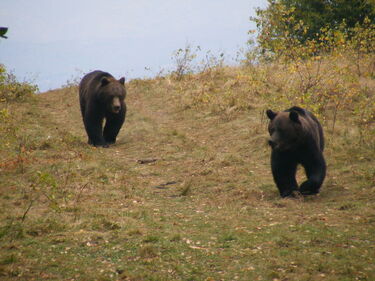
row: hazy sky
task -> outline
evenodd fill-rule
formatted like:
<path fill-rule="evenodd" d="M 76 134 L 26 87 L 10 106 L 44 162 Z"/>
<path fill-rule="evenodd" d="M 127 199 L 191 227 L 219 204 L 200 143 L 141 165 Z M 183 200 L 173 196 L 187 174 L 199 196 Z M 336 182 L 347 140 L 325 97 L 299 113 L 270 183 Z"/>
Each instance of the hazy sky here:
<path fill-rule="evenodd" d="M 62 1 L 52 0 L 0 0 L 0 26 L 9 26 L 8 39 L 0 39 L 0 62 L 15 73 L 20 80 L 34 80 L 42 91 L 59 87 L 73 78 L 81 77 L 83 73 L 97 69 L 108 71 L 116 77 L 125 76 L 129 79 L 154 75 L 163 69 L 169 70 L 174 66 L 171 57 L 174 50 L 185 47 L 187 42 L 194 46 L 200 45 L 203 53 L 209 50 L 216 54 L 224 51 L 226 58 L 234 58 L 240 48 L 244 48 L 249 37 L 247 31 L 255 28 L 255 24 L 249 21 L 249 17 L 254 15 L 256 7 L 265 7 L 267 0 L 148 0 L 66 0 Z"/>

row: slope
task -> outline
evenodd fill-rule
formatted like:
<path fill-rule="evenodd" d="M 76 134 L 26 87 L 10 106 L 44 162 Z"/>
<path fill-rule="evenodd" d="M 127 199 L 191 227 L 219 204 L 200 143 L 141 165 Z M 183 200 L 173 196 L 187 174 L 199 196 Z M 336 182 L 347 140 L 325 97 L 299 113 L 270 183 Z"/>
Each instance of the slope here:
<path fill-rule="evenodd" d="M 328 134 L 327 156 L 329 167 L 329 174 L 320 195 L 302 199 L 280 199 L 272 180 L 269 164 L 269 149 L 266 144 L 267 136 L 261 97 L 253 97 L 253 105 L 243 110 L 234 105 L 213 112 L 207 108 L 188 105 L 185 100 L 189 98 L 187 84 L 166 78 L 158 78 L 151 80 L 133 80 L 128 85 L 128 115 L 117 144 L 107 149 L 88 147 L 79 110 L 76 86 L 43 93 L 25 103 L 8 105 L 21 129 L 15 133 L 18 150 L 9 154 L 1 171 L 1 233 L 0 276 L 5 280 L 312 280 L 370 280 L 375 278 L 374 257 L 374 191 L 372 179 L 373 161 L 371 154 L 352 144 L 339 148 L 343 142 Z M 192 83 L 208 83 L 196 77 L 185 78 Z M 225 81 L 233 78 L 229 73 L 220 78 Z M 237 90 L 244 91 L 240 80 Z M 304 177 L 300 170 L 299 179 Z"/>

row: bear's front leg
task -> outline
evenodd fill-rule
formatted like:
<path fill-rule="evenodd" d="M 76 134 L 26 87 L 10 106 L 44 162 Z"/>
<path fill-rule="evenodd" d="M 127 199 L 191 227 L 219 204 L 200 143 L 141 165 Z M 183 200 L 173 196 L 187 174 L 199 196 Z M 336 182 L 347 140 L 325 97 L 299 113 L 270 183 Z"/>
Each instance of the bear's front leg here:
<path fill-rule="evenodd" d="M 125 120 L 125 113 L 122 109 L 118 114 L 112 114 L 106 117 L 106 122 L 103 133 L 104 140 L 109 144 L 113 144 L 116 142 L 116 138 Z"/>
<path fill-rule="evenodd" d="M 301 184 L 300 189 L 301 194 L 306 195 L 311 195 L 318 194 L 325 178 L 326 172 L 326 164 L 323 156 L 321 152 L 317 152 L 314 156 L 307 159 L 302 164 L 305 169 L 307 180 Z"/>
<path fill-rule="evenodd" d="M 88 137 L 88 142 L 89 144 L 97 147 L 100 146 L 104 147 L 108 147 L 103 137 L 102 128 L 102 123 L 103 119 L 99 116 L 90 116 L 89 114 L 85 114 L 84 122 L 86 130 Z"/>
<path fill-rule="evenodd" d="M 273 177 L 276 184 L 279 190 L 281 197 L 285 197 L 294 196 L 294 191 L 298 191 L 298 185 L 295 178 L 296 173 L 297 163 L 288 153 L 284 152 L 278 152 L 273 150 L 271 154 L 271 165 Z"/>

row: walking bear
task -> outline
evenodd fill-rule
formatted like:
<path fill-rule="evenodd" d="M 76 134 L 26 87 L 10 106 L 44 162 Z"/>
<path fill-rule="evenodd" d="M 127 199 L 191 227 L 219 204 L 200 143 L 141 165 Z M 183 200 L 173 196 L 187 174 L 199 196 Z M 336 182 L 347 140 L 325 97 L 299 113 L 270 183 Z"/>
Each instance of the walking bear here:
<path fill-rule="evenodd" d="M 97 70 L 86 74 L 81 81 L 79 87 L 79 95 L 80 105 L 83 121 L 88 137 L 88 143 L 94 146 L 108 147 L 116 142 L 116 138 L 125 120 L 126 111 L 125 96 L 126 98 L 125 81 L 125 77 L 117 80 L 109 73 Z M 103 120 L 105 119 L 105 125 L 103 131 Z"/>
<path fill-rule="evenodd" d="M 295 106 L 282 112 L 274 112 L 268 109 L 266 113 L 270 121 L 268 129 L 270 136 L 269 144 L 272 148 L 271 159 L 271 167 L 274 180 L 279 190 L 281 197 L 294 196 L 295 191 L 299 192 L 303 195 L 312 195 L 318 193 L 326 175 L 326 163 L 323 155 L 324 145 L 324 139 L 322 127 L 316 117 L 311 112 L 299 107 Z M 299 188 L 295 177 L 298 163 L 304 167 L 307 179 Z"/>

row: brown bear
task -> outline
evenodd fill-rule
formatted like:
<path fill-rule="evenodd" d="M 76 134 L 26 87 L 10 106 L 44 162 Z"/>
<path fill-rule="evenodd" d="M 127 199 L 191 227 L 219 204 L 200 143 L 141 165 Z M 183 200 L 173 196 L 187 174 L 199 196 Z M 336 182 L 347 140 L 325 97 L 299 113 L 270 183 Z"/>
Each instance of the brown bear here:
<path fill-rule="evenodd" d="M 125 96 L 126 98 L 125 77 L 117 80 L 109 73 L 97 70 L 86 74 L 81 81 L 79 87 L 79 97 L 80 105 L 83 121 L 88 137 L 88 143 L 94 146 L 99 146 L 106 147 L 116 142 L 116 138 L 125 120 L 126 111 Z M 103 120 L 106 119 L 105 125 L 103 131 Z"/>
<path fill-rule="evenodd" d="M 271 137 L 268 144 L 272 147 L 271 160 L 271 165 L 273 177 L 276 184 L 282 197 L 295 196 L 295 191 L 299 192 L 303 195 L 312 195 L 318 193 L 326 175 L 326 163 L 323 155 L 324 145 L 324 141 L 323 130 L 318 120 L 311 112 L 296 106 L 281 112 L 274 112 L 268 109 L 266 113 L 270 120 L 268 130 Z M 301 184 L 299 188 L 295 177 L 298 163 L 304 167 L 307 178 L 307 180 Z"/>

